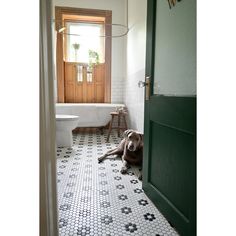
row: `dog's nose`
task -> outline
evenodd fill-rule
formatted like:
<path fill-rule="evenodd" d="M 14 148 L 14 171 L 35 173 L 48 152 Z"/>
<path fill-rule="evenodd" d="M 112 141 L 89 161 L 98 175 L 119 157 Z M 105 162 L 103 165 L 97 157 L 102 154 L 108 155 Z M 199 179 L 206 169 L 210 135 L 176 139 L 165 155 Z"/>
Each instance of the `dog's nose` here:
<path fill-rule="evenodd" d="M 131 151 L 132 150 L 134 149 L 134 145 L 132 143 L 130 146 Z"/>

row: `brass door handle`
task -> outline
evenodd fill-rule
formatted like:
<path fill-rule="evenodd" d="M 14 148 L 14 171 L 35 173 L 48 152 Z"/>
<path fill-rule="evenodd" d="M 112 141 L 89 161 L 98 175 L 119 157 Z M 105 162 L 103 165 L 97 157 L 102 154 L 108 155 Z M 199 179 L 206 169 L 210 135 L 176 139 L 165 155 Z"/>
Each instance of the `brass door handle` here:
<path fill-rule="evenodd" d="M 146 76 L 145 80 L 146 86 L 146 91 L 145 96 L 146 94 L 145 99 L 148 100 L 149 100 L 150 96 L 150 79 L 151 77 L 150 76 Z"/>
<path fill-rule="evenodd" d="M 150 76 L 146 76 L 145 78 L 145 82 L 143 81 L 139 81 L 138 83 L 138 87 L 141 88 L 145 87 L 146 91 L 145 93 L 146 97 L 145 95 L 145 100 L 149 100 L 150 96 L 150 78 L 151 78 Z"/>

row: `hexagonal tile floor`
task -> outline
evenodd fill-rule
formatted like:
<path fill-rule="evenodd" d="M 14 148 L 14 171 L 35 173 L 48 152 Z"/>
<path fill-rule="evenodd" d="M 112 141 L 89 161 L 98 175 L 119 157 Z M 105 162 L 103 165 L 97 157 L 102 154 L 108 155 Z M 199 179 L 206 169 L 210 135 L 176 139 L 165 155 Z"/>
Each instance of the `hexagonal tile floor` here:
<path fill-rule="evenodd" d="M 73 134 L 73 148 L 57 148 L 57 169 L 59 221 L 58 223 L 60 236 L 69 235 L 79 235 L 84 236 L 88 235 L 117 236 L 131 235 L 150 236 L 157 236 L 178 235 L 176 232 L 144 193 L 142 189 L 142 183 L 138 180 L 137 175 L 139 170 L 134 168 L 130 169 L 127 175 L 120 174 L 121 163 L 121 159 L 113 157 L 105 159 L 102 163 L 98 164 L 97 157 L 118 145 L 121 139 L 117 137 L 115 133 L 111 134 L 109 143 L 106 143 L 106 132 L 103 136 L 98 132 L 89 132 L 85 133 Z"/>

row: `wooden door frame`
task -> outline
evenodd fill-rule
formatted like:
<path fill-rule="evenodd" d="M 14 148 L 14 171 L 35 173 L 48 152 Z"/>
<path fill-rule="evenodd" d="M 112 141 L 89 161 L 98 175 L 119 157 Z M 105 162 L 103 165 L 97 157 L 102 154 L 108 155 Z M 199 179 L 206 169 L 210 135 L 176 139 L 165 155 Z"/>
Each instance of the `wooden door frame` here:
<path fill-rule="evenodd" d="M 58 22 L 62 22 L 63 18 L 63 14 L 70 15 L 75 15 L 92 16 L 105 17 L 105 29 L 106 35 L 111 36 L 112 31 L 111 27 L 112 21 L 112 11 L 108 10 L 89 9 L 81 8 L 65 7 L 55 6 L 55 15 L 57 36 L 56 51 L 56 60 L 57 82 L 57 102 L 61 103 L 65 103 L 64 80 L 64 69 L 63 46 L 63 34 L 59 33 L 58 32 L 60 25 Z M 104 103 L 111 103 L 111 42 L 111 37 L 105 37 L 105 70 L 104 93 Z"/>

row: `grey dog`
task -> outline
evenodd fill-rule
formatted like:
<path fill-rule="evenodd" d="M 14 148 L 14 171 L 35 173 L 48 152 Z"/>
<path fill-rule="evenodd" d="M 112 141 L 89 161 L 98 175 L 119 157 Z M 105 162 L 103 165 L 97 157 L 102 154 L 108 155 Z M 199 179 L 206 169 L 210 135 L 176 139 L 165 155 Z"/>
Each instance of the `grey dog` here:
<path fill-rule="evenodd" d="M 136 131 L 129 129 L 125 131 L 123 135 L 124 137 L 120 143 L 117 147 L 109 151 L 100 157 L 98 159 L 98 163 L 102 162 L 105 158 L 112 155 L 116 155 L 121 156 L 123 164 L 121 169 L 121 173 L 123 174 L 127 173 L 127 171 L 129 167 L 129 165 L 135 165 L 140 166 L 142 165 L 143 153 L 143 134 L 140 133 Z M 141 174 L 137 177 L 142 180 L 142 175 Z"/>

